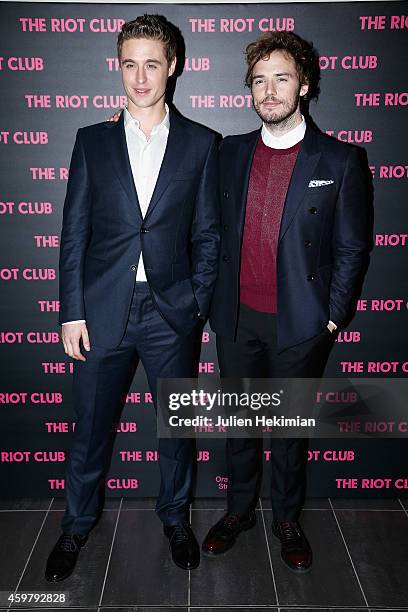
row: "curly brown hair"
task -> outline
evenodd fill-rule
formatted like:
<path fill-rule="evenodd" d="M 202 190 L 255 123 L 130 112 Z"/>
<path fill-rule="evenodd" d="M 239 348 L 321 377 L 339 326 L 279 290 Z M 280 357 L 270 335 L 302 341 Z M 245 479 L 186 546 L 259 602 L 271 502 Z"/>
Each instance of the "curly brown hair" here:
<path fill-rule="evenodd" d="M 319 95 L 319 84 L 320 72 L 318 60 L 318 55 L 312 44 L 303 39 L 294 33 L 283 31 L 281 32 L 269 32 L 264 34 L 246 47 L 245 55 L 248 68 L 245 78 L 245 84 L 250 88 L 252 83 L 252 74 L 255 64 L 260 60 L 264 58 L 268 58 L 273 51 L 281 51 L 292 57 L 295 62 L 297 72 L 301 86 L 306 84 L 310 87 L 307 96 L 309 100 Z"/>
<path fill-rule="evenodd" d="M 117 50 L 119 61 L 121 57 L 122 46 L 125 40 L 136 38 L 142 38 L 158 40 L 163 43 L 168 64 L 172 63 L 176 56 L 177 48 L 177 41 L 174 29 L 172 25 L 164 16 L 144 14 L 131 21 L 124 23 L 117 39 Z"/>

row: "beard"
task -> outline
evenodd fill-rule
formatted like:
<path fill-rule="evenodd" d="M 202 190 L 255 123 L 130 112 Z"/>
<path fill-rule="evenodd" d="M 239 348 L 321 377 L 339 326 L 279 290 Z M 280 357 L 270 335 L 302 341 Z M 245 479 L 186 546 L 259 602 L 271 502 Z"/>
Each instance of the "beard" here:
<path fill-rule="evenodd" d="M 258 103 L 254 101 L 254 109 L 259 116 L 266 125 L 278 125 L 281 123 L 286 123 L 294 114 L 298 108 L 299 98 L 291 100 L 287 102 L 283 102 L 276 108 L 262 108 L 262 104 L 267 101 L 276 101 L 266 98 Z"/>
<path fill-rule="evenodd" d="M 285 124 L 290 123 L 291 119 L 298 109 L 300 97 L 299 94 L 286 101 L 276 100 L 269 95 L 257 103 L 254 99 L 253 101 L 253 105 L 256 112 L 263 122 L 267 125 L 272 125 L 276 126 L 280 125 L 284 126 Z M 280 102 L 279 106 L 273 109 L 262 108 L 262 103 L 267 102 Z"/>

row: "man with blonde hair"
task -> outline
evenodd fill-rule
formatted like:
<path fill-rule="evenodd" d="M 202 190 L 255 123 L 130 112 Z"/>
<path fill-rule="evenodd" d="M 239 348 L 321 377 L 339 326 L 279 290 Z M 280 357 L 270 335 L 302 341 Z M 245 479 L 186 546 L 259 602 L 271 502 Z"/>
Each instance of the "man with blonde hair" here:
<path fill-rule="evenodd" d="M 64 209 L 60 258 L 60 321 L 65 352 L 75 360 L 73 390 L 77 421 L 67 465 L 65 485 L 67 505 L 62 521 L 62 534 L 47 561 L 46 577 L 50 582 L 64 580 L 73 572 L 79 553 L 101 513 L 104 482 L 110 460 L 110 433 L 139 360 L 143 365 L 155 400 L 158 378 L 191 378 L 194 374 L 196 342 L 207 314 L 217 272 L 219 235 L 216 137 L 211 131 L 177 115 L 165 103 L 166 86 L 176 67 L 176 38 L 173 27 L 163 16 L 145 15 L 124 24 L 118 39 L 118 56 L 128 105 L 117 123 L 105 122 L 79 130 L 73 151 Z M 189 523 L 189 507 L 193 483 L 194 443 L 193 439 L 160 439 L 158 448 L 161 483 L 156 509 L 169 542 L 174 562 L 183 569 L 194 569 L 200 562 L 199 548 Z"/>

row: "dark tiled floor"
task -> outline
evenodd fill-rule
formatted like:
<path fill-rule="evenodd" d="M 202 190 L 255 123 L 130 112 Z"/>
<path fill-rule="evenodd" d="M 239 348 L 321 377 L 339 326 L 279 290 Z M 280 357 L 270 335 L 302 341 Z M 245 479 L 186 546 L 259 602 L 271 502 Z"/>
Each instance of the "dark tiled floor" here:
<path fill-rule="evenodd" d="M 256 527 L 240 536 L 236 546 L 224 557 L 217 559 L 202 558 L 200 567 L 192 572 L 184 572 L 173 565 L 160 524 L 154 512 L 155 500 L 107 499 L 103 515 L 80 555 L 76 571 L 67 581 L 54 585 L 47 583 L 43 577 L 46 558 L 59 534 L 59 525 L 64 506 L 63 499 L 31 499 L 15 500 L 4 498 L 0 501 L 0 590 L 2 594 L 0 612 L 8 610 L 5 595 L 8 591 L 65 592 L 70 599 L 63 608 L 84 612 L 240 612 L 252 609 L 261 612 L 359 612 L 408 610 L 408 500 L 308 499 L 300 520 L 313 547 L 314 561 L 312 570 L 304 575 L 293 574 L 280 561 L 280 544 L 271 533 L 272 510 L 268 499 L 258 503 Z M 208 529 L 224 513 L 225 499 L 196 499 L 191 510 L 191 521 L 198 539 L 202 540 Z M 51 603 L 23 610 L 61 610 Z"/>
<path fill-rule="evenodd" d="M 360 499 L 331 498 L 331 502 L 335 510 L 364 510 L 395 510 L 402 511 L 401 502 L 397 499 L 376 499 L 372 500 Z"/>
<path fill-rule="evenodd" d="M 188 602 L 188 573 L 180 569 L 174 565 L 168 553 L 168 540 L 162 535 L 162 528 L 153 510 L 121 512 L 111 557 L 101 604 L 109 606 L 155 605 L 159 606 L 165 604 L 173 606 L 181 606 Z"/>
<path fill-rule="evenodd" d="M 257 511 L 257 523 L 253 529 L 240 535 L 239 545 L 230 550 L 227 557 L 216 559 L 203 557 L 199 568 L 191 574 L 191 586 L 190 603 L 194 606 L 232 605 L 249 607 L 254 603 L 261 605 L 276 604 L 276 599 L 262 517 L 262 513 Z M 203 510 L 192 513 L 192 525 L 199 541 L 203 540 L 208 530 L 223 514 L 223 510 Z M 244 557 L 242 553 L 244 549 L 246 553 Z"/>
<path fill-rule="evenodd" d="M 98 604 L 105 577 L 106 569 L 118 513 L 118 509 L 116 512 L 105 511 L 100 522 L 94 530 L 79 557 L 77 571 L 62 583 L 48 583 L 44 577 L 45 562 L 59 534 L 59 526 L 63 511 L 49 513 L 25 571 L 19 586 L 19 591 L 31 592 L 32 590 L 39 591 L 66 592 L 69 599 L 68 606 L 85 606 Z"/>
<path fill-rule="evenodd" d="M 400 499 L 399 501 L 402 507 L 408 512 L 408 499 Z"/>
<path fill-rule="evenodd" d="M 295 575 L 280 562 L 280 543 L 273 535 L 269 527 L 272 521 L 272 512 L 265 510 L 264 514 L 278 594 L 279 603 L 288 606 L 317 606 L 321 605 L 332 606 L 348 606 L 353 607 L 364 606 L 365 602 L 349 560 L 332 512 L 322 511 L 304 510 L 302 514 L 302 526 L 312 546 L 314 555 L 312 570 L 304 575 Z"/>
<path fill-rule="evenodd" d="M 408 523 L 407 516 L 402 512 L 369 512 L 340 510 L 336 512 L 340 528 L 346 541 L 364 592 L 371 605 L 382 606 L 399 606 L 402 602 L 408 606 L 408 582 L 407 578 L 408 560 Z M 386 558 L 387 564 L 381 563 Z"/>

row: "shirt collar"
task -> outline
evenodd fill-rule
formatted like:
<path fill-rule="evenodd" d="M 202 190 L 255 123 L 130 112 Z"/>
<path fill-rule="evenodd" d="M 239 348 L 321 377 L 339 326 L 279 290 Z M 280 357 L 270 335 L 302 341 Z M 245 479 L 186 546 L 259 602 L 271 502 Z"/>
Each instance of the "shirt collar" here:
<path fill-rule="evenodd" d="M 305 119 L 302 114 L 302 122 L 296 127 L 287 133 L 279 137 L 272 135 L 266 127 L 265 123 L 263 123 L 261 134 L 262 139 L 264 144 L 269 147 L 277 149 L 286 149 L 291 147 L 295 145 L 303 139 L 305 134 L 306 128 L 306 123 Z"/>
<path fill-rule="evenodd" d="M 166 113 L 164 119 L 158 124 L 153 127 L 151 134 L 151 136 L 161 129 L 166 128 L 168 132 L 170 127 L 170 123 L 169 108 L 166 102 L 165 107 Z M 133 124 L 140 130 L 140 121 L 132 116 L 125 106 L 124 113 L 124 124 L 125 128 Z"/>

